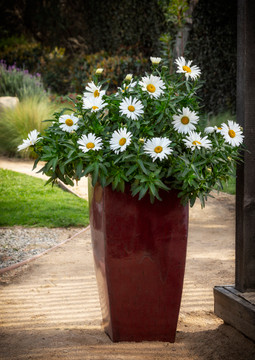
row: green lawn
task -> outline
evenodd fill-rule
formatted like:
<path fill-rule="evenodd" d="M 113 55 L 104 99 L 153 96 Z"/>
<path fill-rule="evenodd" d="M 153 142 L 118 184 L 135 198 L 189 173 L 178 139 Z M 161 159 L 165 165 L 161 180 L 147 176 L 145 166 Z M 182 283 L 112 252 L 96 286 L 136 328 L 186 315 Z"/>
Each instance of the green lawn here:
<path fill-rule="evenodd" d="M 236 178 L 233 176 L 232 178 L 231 176 L 227 184 L 225 182 L 223 185 L 223 192 L 225 192 L 229 194 L 235 195 L 236 193 Z"/>
<path fill-rule="evenodd" d="M 46 181 L 34 177 L 18 173 L 13 171 L 0 169 L 0 226 L 11 226 L 16 225 L 41 227 L 52 227 L 87 226 L 89 222 L 88 207 L 87 201 L 62 190 L 58 186 L 44 185 Z"/>

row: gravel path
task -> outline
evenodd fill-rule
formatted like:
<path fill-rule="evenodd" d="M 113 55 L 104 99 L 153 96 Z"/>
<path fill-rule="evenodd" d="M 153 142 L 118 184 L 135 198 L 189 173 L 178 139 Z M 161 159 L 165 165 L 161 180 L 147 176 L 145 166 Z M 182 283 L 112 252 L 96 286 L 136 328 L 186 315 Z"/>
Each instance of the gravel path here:
<path fill-rule="evenodd" d="M 69 238 L 80 230 L 77 228 L 64 229 L 58 228 L 51 229 L 47 228 L 34 228 L 14 227 L 9 228 L 0 228 L 0 270 L 40 254 Z"/>

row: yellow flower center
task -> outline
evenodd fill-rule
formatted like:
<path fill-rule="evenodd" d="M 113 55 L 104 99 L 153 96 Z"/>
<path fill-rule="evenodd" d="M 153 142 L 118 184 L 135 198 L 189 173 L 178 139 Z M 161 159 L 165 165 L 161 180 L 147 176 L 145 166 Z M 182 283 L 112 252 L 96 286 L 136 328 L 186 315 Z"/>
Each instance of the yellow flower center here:
<path fill-rule="evenodd" d="M 94 110 L 98 109 L 98 107 L 96 106 L 92 106 L 93 111 Z"/>
<path fill-rule="evenodd" d="M 156 90 L 155 86 L 152 84 L 148 84 L 147 86 L 147 90 L 152 93 L 154 93 Z"/>
<path fill-rule="evenodd" d="M 184 71 L 185 71 L 189 73 L 191 72 L 191 68 L 185 65 L 185 66 L 182 67 Z"/>
<path fill-rule="evenodd" d="M 222 130 L 222 128 L 221 127 L 217 127 L 218 130 Z"/>
<path fill-rule="evenodd" d="M 95 147 L 95 144 L 91 142 L 90 142 L 86 144 L 86 147 L 89 149 L 91 149 Z"/>
<path fill-rule="evenodd" d="M 119 141 L 119 145 L 121 146 L 125 145 L 126 142 L 126 138 L 121 138 Z"/>
<path fill-rule="evenodd" d="M 236 135 L 235 131 L 233 130 L 229 130 L 228 133 L 231 138 L 234 138 Z"/>
<path fill-rule="evenodd" d="M 183 116 L 181 119 L 181 123 L 185 125 L 187 125 L 190 121 L 188 117 L 187 116 Z"/>
<path fill-rule="evenodd" d="M 94 97 L 99 97 L 99 95 L 100 95 L 98 90 L 95 90 L 94 93 Z"/>
<path fill-rule="evenodd" d="M 65 120 L 65 124 L 68 126 L 72 126 L 73 124 L 73 120 L 69 118 Z"/>
<path fill-rule="evenodd" d="M 161 153 L 163 150 L 164 149 L 160 146 L 156 146 L 154 149 L 154 152 L 159 153 Z"/>
<path fill-rule="evenodd" d="M 133 105 L 129 105 L 128 108 L 128 109 L 130 112 L 134 112 L 135 111 L 135 107 Z"/>
<path fill-rule="evenodd" d="M 191 143 L 196 146 L 198 145 L 202 145 L 200 144 L 202 143 L 196 140 Z"/>

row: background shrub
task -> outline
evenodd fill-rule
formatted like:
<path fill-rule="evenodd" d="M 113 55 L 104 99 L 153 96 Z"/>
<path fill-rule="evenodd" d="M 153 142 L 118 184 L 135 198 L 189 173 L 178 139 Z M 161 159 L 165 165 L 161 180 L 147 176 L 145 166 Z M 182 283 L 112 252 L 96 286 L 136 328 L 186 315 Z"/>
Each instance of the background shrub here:
<path fill-rule="evenodd" d="M 87 82 L 91 80 L 92 75 L 97 68 L 104 68 L 103 77 L 109 80 L 109 90 L 116 90 L 116 86 L 120 86 L 125 77 L 128 73 L 132 73 L 134 75 L 143 74 L 150 69 L 150 61 L 146 58 L 144 58 L 141 54 L 136 56 L 122 55 L 111 55 L 105 52 L 106 51 L 102 51 L 94 54 L 81 56 L 73 65 L 71 71 L 71 87 L 76 93 L 80 93 L 84 91 L 85 86 Z"/>
<path fill-rule="evenodd" d="M 0 58 L 5 60 L 6 64 L 10 65 L 15 64 L 17 68 L 24 69 L 28 69 L 32 73 L 40 72 L 40 59 L 44 51 L 45 51 L 40 43 L 30 39 L 30 40 L 26 39 L 23 35 L 7 37 L 0 38 Z"/>
<path fill-rule="evenodd" d="M 35 40 L 46 46 L 53 48 L 57 45 L 66 48 L 68 54 L 76 55 L 81 52 L 94 53 L 103 50 L 111 52 L 118 52 L 121 47 L 137 53 L 141 52 L 146 55 L 151 55 L 152 51 L 156 51 L 159 44 L 158 40 L 164 26 L 164 17 L 157 0 L 149 0 L 145 1 L 137 0 L 122 1 L 116 0 L 99 0 L 95 1 L 87 0 L 49 0 L 45 1 L 37 0 L 15 0 L 11 2 L 6 0 L 1 0 L 0 11 L 3 17 L 0 26 L 0 37 L 15 35 L 19 33 L 24 33 L 35 38 Z"/>
<path fill-rule="evenodd" d="M 65 95 L 71 92 L 81 92 L 96 67 L 100 66 L 106 69 L 105 76 L 110 78 L 113 84 L 119 84 L 125 72 L 142 73 L 147 69 L 146 61 L 149 56 L 160 56 L 160 36 L 163 41 L 171 71 L 174 71 L 173 58 L 181 55 L 186 43 L 186 36 L 189 32 L 188 43 L 184 51 L 185 56 L 201 67 L 204 85 L 199 94 L 203 100 L 204 112 L 216 113 L 228 110 L 235 112 L 236 82 L 236 34 L 237 0 L 132 0 L 128 1 L 110 0 L 46 0 L 15 0 L 11 1 L 3 0 L 0 4 L 0 58 L 5 59 L 9 66 L 16 62 L 17 67 L 29 69 L 30 73 L 41 73 L 45 88 L 50 87 L 52 92 Z M 178 45 L 182 36 L 182 46 Z"/>

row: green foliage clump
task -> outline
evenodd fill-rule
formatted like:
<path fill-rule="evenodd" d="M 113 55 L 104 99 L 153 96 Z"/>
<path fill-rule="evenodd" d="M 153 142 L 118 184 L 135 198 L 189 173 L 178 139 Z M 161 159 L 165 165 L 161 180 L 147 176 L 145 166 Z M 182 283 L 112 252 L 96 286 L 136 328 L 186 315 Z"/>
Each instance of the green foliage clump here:
<path fill-rule="evenodd" d="M 0 65 L 0 96 L 15 96 L 22 100 L 32 96 L 45 97 L 47 96 L 42 83 L 41 79 L 41 75 L 38 73 L 34 75 L 29 74 L 28 70 L 22 70 L 15 65 L 7 66 L 5 61 L 1 60 Z"/>
<path fill-rule="evenodd" d="M 89 222 L 88 207 L 87 201 L 62 190 L 58 187 L 44 186 L 44 180 L 23 174 L 8 170 L 0 169 L 0 209 L 1 215 L 0 222 L 0 226 L 12 226 L 17 225 L 39 227 L 47 227 L 51 228 L 56 227 L 83 226 L 87 226 Z"/>
<path fill-rule="evenodd" d="M 13 109 L 7 108 L 1 111 L 0 116 L 0 151 L 1 155 L 16 156 L 21 154 L 17 152 L 17 146 L 21 143 L 23 138 L 27 136 L 28 133 L 36 128 L 42 132 L 49 126 L 49 122 L 42 122 L 45 120 L 50 118 L 52 113 L 58 109 L 58 106 L 46 97 L 34 96 L 25 98 Z M 29 150 L 21 153 L 23 157 L 36 155 Z"/>
<path fill-rule="evenodd" d="M 198 197 L 203 207 L 208 195 L 216 186 L 220 190 L 224 181 L 228 179 L 240 157 L 238 143 L 232 143 L 220 133 L 214 129 L 207 134 L 198 123 L 199 103 L 196 93 L 200 87 L 195 75 L 193 79 L 186 75 L 193 71 L 187 65 L 187 74 L 170 74 L 164 65 L 161 69 L 153 63 L 150 76 L 135 78 L 130 84 L 126 78 L 115 93 L 107 92 L 107 80 L 101 82 L 97 73 L 89 85 L 92 89 L 91 93 L 78 96 L 73 117 L 62 117 L 63 112 L 55 113 L 52 126 L 45 131 L 45 136 L 34 139 L 33 147 L 38 155 L 38 159 L 47 162 L 41 171 L 47 175 L 52 184 L 58 179 L 71 186 L 74 180 L 91 174 L 93 186 L 98 182 L 103 186 L 111 185 L 114 190 L 124 191 L 126 183 L 131 186 L 132 195 L 141 198 L 149 194 L 152 203 L 156 198 L 160 200 L 160 190 L 177 189 L 184 204 L 189 201 L 192 207 Z M 143 110 L 133 118 L 136 105 Z M 191 120 L 192 115 L 196 117 L 194 126 Z M 185 111 L 192 111 L 191 115 L 185 115 Z M 184 65 L 180 71 L 184 71 Z"/>
<path fill-rule="evenodd" d="M 204 83 L 203 89 L 200 90 L 199 95 L 203 98 L 204 112 L 210 112 L 216 114 L 223 111 L 228 110 L 235 113 L 236 99 L 236 62 L 237 50 L 236 46 L 237 30 L 237 0 L 218 1 L 212 0 L 200 0 L 193 11 L 193 24 L 186 50 L 187 57 L 190 59 L 195 59 L 201 69 Z"/>
<path fill-rule="evenodd" d="M 3 37 L 0 41 L 0 59 L 4 59 L 5 63 L 10 66 L 13 64 L 15 64 L 17 68 L 24 69 L 28 69 L 31 73 L 35 73 L 39 72 L 40 59 L 43 54 L 44 50 L 40 43 L 36 42 L 33 40 L 29 40 L 24 37 L 24 35 L 19 36 Z"/>

